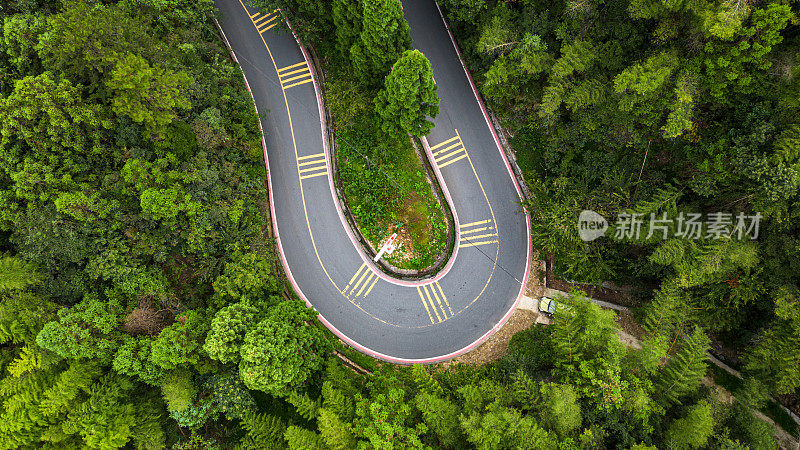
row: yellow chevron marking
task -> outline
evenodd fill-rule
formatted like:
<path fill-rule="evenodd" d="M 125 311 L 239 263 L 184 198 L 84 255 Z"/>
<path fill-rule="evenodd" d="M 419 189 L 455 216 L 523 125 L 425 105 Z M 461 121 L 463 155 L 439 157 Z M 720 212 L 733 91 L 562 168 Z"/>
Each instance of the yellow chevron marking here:
<path fill-rule="evenodd" d="M 311 155 L 301 156 L 296 159 L 300 160 L 303 160 L 313 158 L 324 157 L 325 155 L 324 151 L 323 153 L 320 153 Z"/>
<path fill-rule="evenodd" d="M 495 240 L 491 240 L 489 241 L 477 242 L 465 244 L 460 244 L 460 247 L 464 248 L 469 247 L 477 246 L 487 244 L 497 243 L 499 241 Z"/>
<path fill-rule="evenodd" d="M 439 292 L 441 296 L 447 306 L 449 311 L 451 315 L 451 317 L 453 313 L 446 296 L 445 296 L 441 287 L 439 283 L 437 282 L 434 283 Z"/>
<path fill-rule="evenodd" d="M 457 137 L 454 137 L 436 145 L 432 147 L 431 148 L 432 151 L 458 139 L 459 139 L 459 136 L 455 136 Z"/>
<path fill-rule="evenodd" d="M 461 224 L 460 227 L 461 229 L 472 226 L 483 224 L 491 221 L 488 219 L 486 220 L 479 221 L 467 223 L 465 224 Z"/>
<path fill-rule="evenodd" d="M 301 66 L 302 65 L 306 65 L 306 62 L 302 62 L 295 64 L 279 69 L 278 70 L 279 73 L 282 73 L 287 70 L 290 69 Z"/>
<path fill-rule="evenodd" d="M 432 324 L 435 323 L 433 316 L 430 311 L 430 309 L 427 302 L 422 290 L 419 286 L 417 286 L 417 290 L 421 300 L 428 314 Z M 439 319 L 439 322 L 441 322 L 441 319 Z M 438 318 L 438 313 L 437 316 Z"/>

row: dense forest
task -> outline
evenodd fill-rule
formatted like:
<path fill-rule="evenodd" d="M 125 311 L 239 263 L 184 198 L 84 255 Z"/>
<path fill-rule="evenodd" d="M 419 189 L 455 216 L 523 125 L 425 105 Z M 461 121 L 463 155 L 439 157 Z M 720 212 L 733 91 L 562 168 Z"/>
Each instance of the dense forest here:
<path fill-rule="evenodd" d="M 399 367 L 375 361 L 342 346 L 287 289 L 269 231 L 269 211 L 257 116 L 240 73 L 216 30 L 212 0 L 9 0 L 0 4 L 0 248 L 0 448 L 265 448 L 692 449 L 777 449 L 772 426 L 756 417 L 772 396 L 792 397 L 800 386 L 800 199 L 800 105 L 798 9 L 797 2 L 519 1 L 447 0 L 441 2 L 484 97 L 505 128 L 529 187 L 535 249 L 553 256 L 558 277 L 595 284 L 606 281 L 633 287 L 633 307 L 644 331 L 639 349 L 621 343 L 615 315 L 574 292 L 552 326 L 534 326 L 514 336 L 505 356 L 491 364 Z M 429 62 L 412 44 L 399 0 L 251 0 L 255 7 L 279 7 L 331 72 L 325 95 L 343 138 L 383 140 L 388 133 L 424 136 L 437 109 Z M 705 233 L 692 240 L 667 227 L 671 239 L 627 233 L 619 218 L 730 213 L 729 237 Z M 711 338 L 740 355 L 744 377 L 731 399 L 703 383 Z M 601 213 L 613 224 L 607 236 L 588 243 L 579 239 L 578 217 L 583 208 Z M 758 233 L 732 233 L 737 215 L 761 216 Z"/>
<path fill-rule="evenodd" d="M 598 284 L 605 281 L 632 286 L 649 316 L 657 316 L 686 333 L 699 326 L 739 352 L 745 369 L 776 394 L 793 394 L 800 386 L 800 157 L 800 32 L 797 2 L 616 1 L 594 2 L 493 2 L 478 0 L 453 0 L 445 3 L 473 71 L 479 73 L 481 91 L 507 128 L 532 193 L 529 206 L 534 216 L 533 246 L 554 255 L 554 273 L 561 278 Z M 580 239 L 575 220 L 583 209 L 599 212 L 613 224 L 607 237 L 587 243 Z M 652 218 L 672 218 L 662 229 L 646 230 Z M 635 215 L 643 221 L 641 234 L 631 232 L 631 219 Z M 706 221 L 703 228 L 690 228 L 691 216 Z"/>

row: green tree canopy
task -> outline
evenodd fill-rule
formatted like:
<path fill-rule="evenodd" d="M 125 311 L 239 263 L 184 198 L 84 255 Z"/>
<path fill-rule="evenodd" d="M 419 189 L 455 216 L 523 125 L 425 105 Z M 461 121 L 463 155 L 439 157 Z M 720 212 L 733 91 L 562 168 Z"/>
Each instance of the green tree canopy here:
<path fill-rule="evenodd" d="M 384 89 L 380 92 L 375 100 L 377 113 L 383 118 L 382 126 L 387 133 L 402 131 L 413 136 L 421 137 L 428 134 L 433 127 L 433 123 L 426 119 L 430 117 L 435 118 L 439 111 L 438 105 L 440 100 L 436 93 L 437 87 L 433 82 L 431 66 L 427 58 L 417 50 L 407 50 L 395 64 L 386 79 Z"/>
<path fill-rule="evenodd" d="M 380 83 L 381 77 L 386 75 L 390 68 L 411 45 L 410 31 L 408 25 L 403 16 L 402 6 L 399 0 L 363 0 L 363 28 L 360 35 L 360 40 L 351 48 L 351 58 L 357 75 L 366 85 L 376 85 Z"/>

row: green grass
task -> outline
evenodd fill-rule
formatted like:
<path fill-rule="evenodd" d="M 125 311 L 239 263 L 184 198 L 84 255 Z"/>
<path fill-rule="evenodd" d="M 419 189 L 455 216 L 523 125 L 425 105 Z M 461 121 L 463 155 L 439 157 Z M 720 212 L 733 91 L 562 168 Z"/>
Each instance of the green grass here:
<path fill-rule="evenodd" d="M 344 75 L 333 73 L 326 84 L 326 99 L 337 133 L 337 162 L 344 195 L 362 235 L 376 248 L 384 238 L 397 231 L 409 237 L 407 247 L 401 247 L 385 259 L 397 268 L 421 270 L 431 266 L 447 248 L 447 221 L 427 179 L 425 170 L 408 136 L 386 134 L 380 127 L 380 120 L 374 112 L 371 97 L 374 93 L 366 93 Z"/>

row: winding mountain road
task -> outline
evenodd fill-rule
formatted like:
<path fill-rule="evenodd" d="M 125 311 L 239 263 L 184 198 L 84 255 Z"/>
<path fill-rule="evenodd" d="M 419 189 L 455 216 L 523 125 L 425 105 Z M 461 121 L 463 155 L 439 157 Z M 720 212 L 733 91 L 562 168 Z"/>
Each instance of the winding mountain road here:
<path fill-rule="evenodd" d="M 522 292 L 530 259 L 529 218 L 520 206 L 520 192 L 446 27 L 434 0 L 404 0 L 403 4 L 414 45 L 430 59 L 442 102 L 433 130 L 423 141 L 432 164 L 440 179 L 456 219 L 456 248 L 444 269 L 433 278 L 414 282 L 394 279 L 382 273 L 362 251 L 343 216 L 335 194 L 330 162 L 331 154 L 323 138 L 324 127 L 319 85 L 309 69 L 308 55 L 291 34 L 278 32 L 275 26 L 281 19 L 278 12 L 267 13 L 248 6 L 244 0 L 216 0 L 221 28 L 244 73 L 259 112 L 268 113 L 262 120 L 274 226 L 284 267 L 298 294 L 320 313 L 320 320 L 346 342 L 363 352 L 396 363 L 433 362 L 453 357 L 479 345 L 508 319 Z"/>

